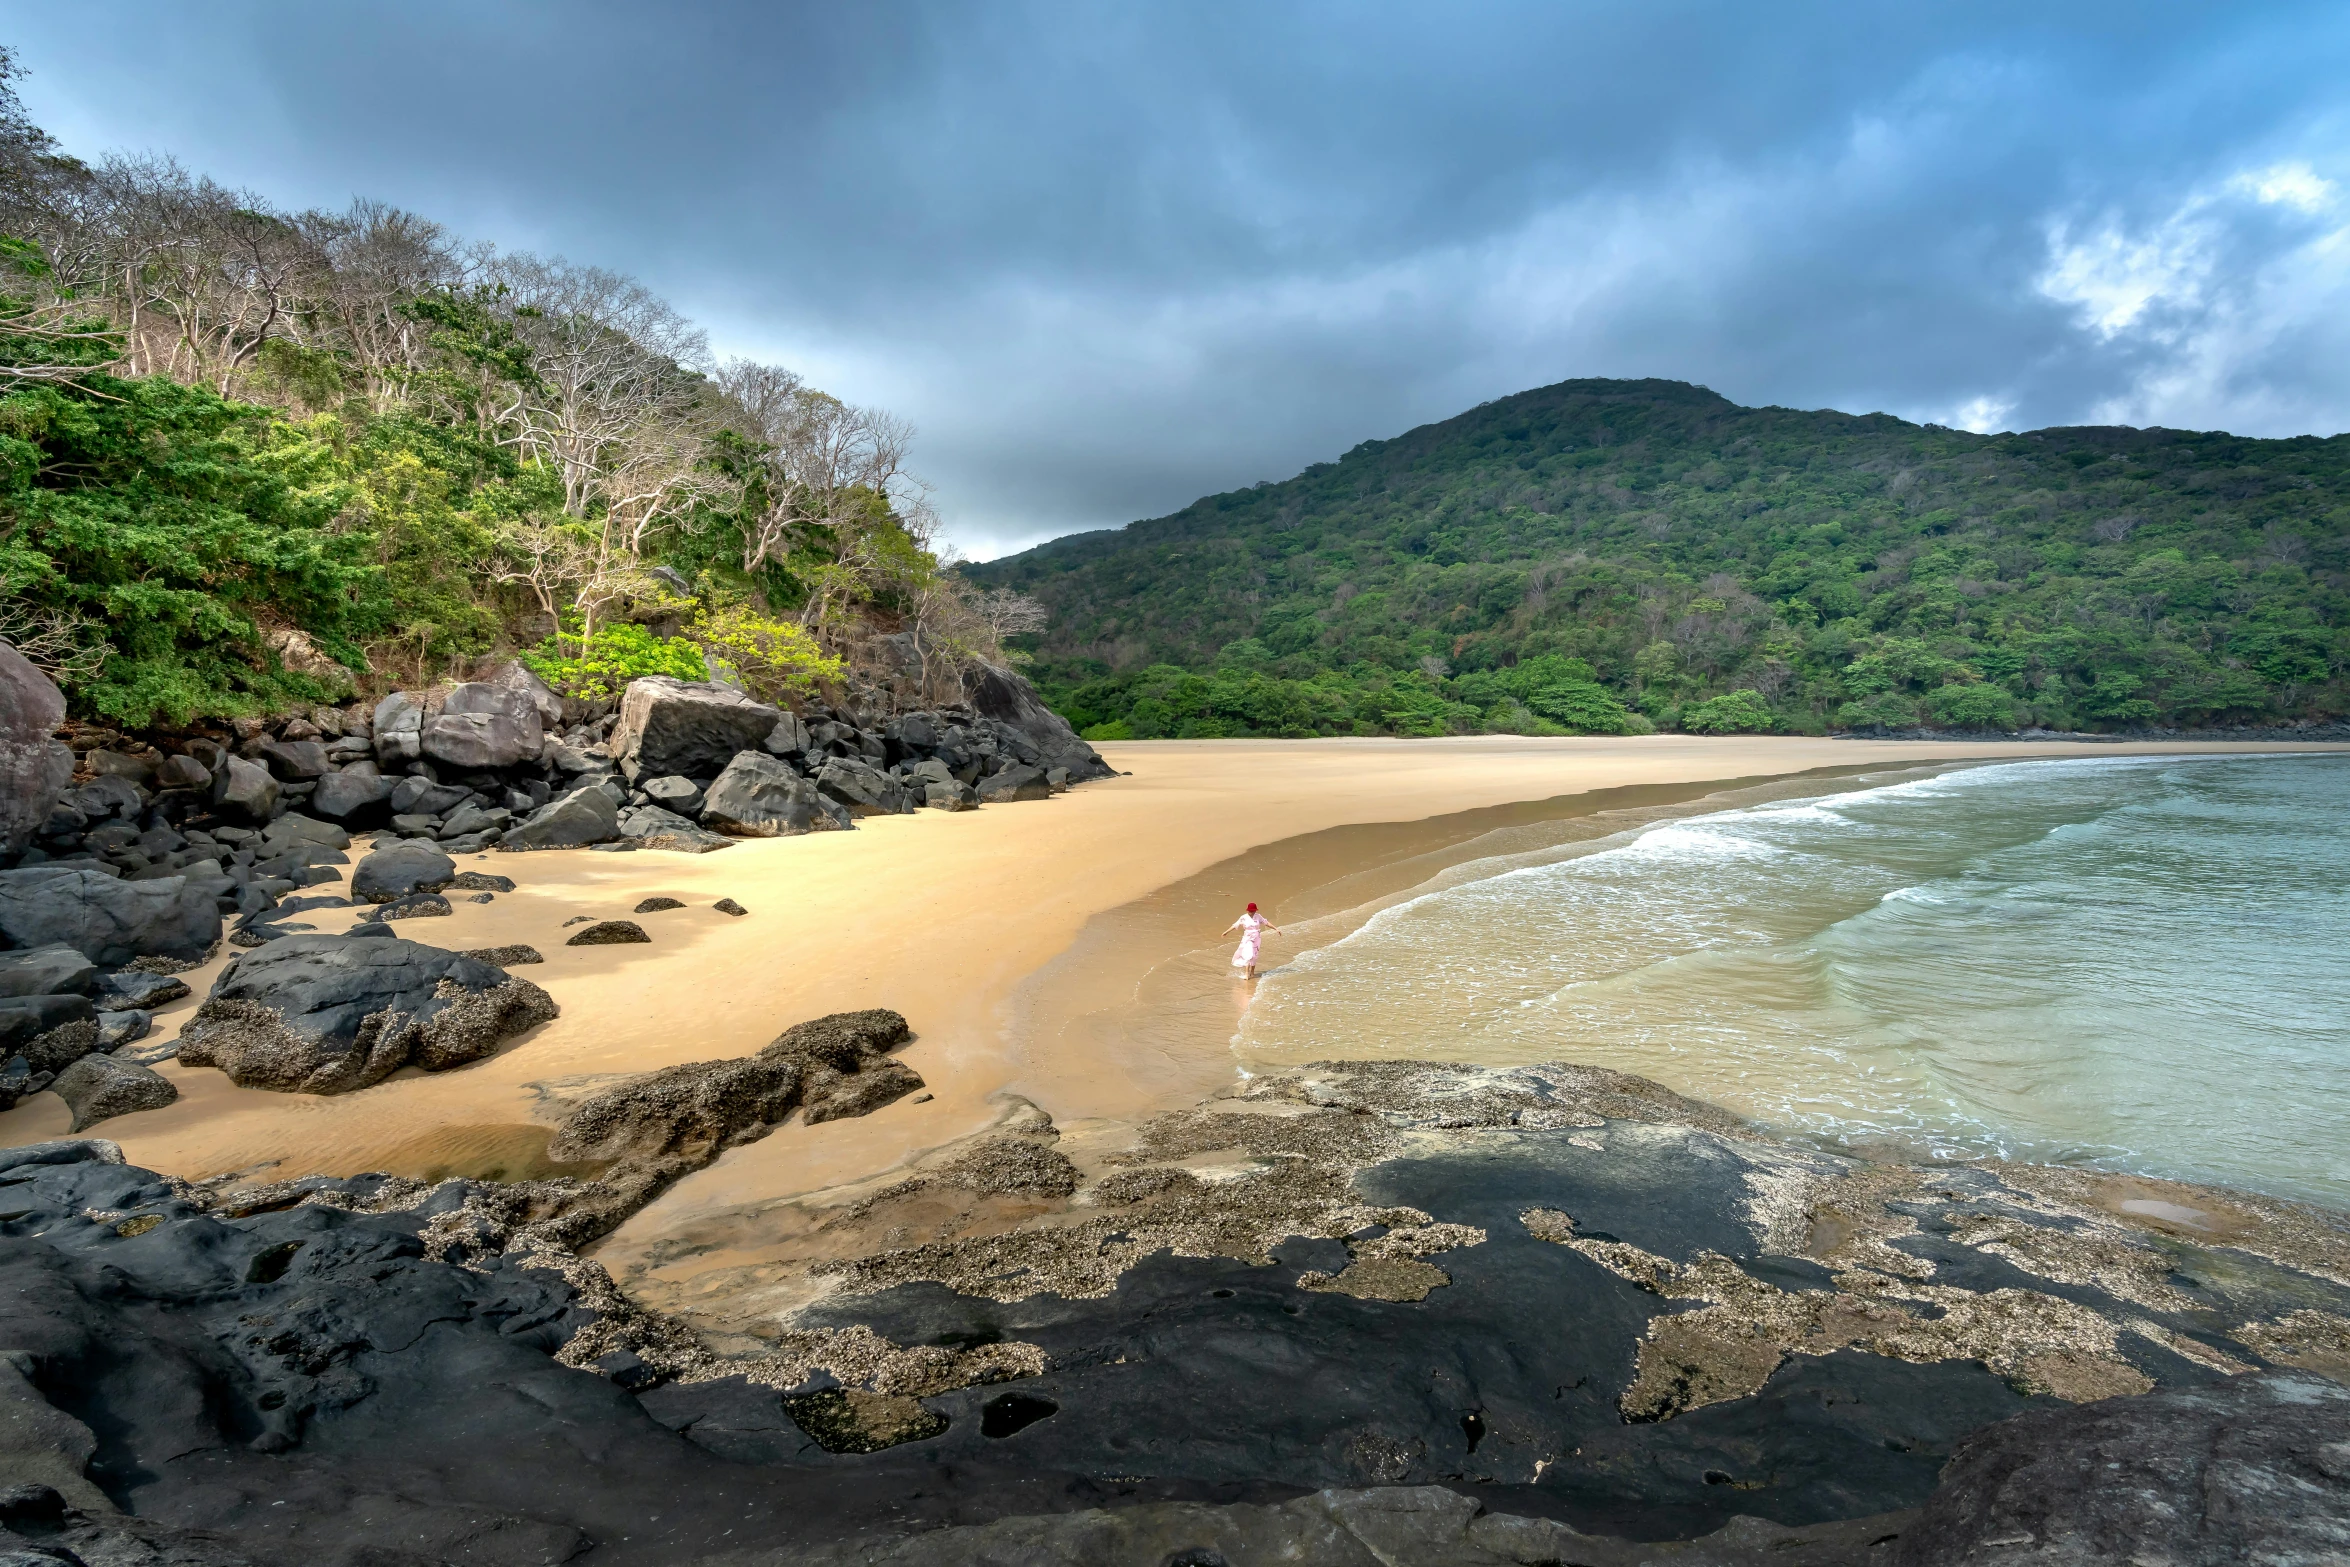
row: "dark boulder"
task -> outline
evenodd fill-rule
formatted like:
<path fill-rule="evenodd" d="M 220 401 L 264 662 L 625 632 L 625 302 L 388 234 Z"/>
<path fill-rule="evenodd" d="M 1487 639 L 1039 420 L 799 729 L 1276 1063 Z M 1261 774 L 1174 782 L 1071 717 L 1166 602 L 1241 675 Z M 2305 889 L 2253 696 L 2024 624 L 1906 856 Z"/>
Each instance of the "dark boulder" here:
<path fill-rule="evenodd" d="M 263 857 L 273 857 L 301 847 L 338 851 L 348 848 L 351 840 L 348 832 L 340 826 L 303 815 L 289 814 L 272 822 L 262 834 L 257 848 Z"/>
<path fill-rule="evenodd" d="M 1916 1525 L 1902 1533 L 1901 1567 L 1973 1567 L 1984 1562 L 2081 1565 L 2161 1562 L 2167 1567 L 2221 1567 L 2236 1563 L 2312 1564 L 2350 1560 L 2350 1388 L 2304 1375 L 2271 1372 L 2022 1414 L 1976 1432 L 1958 1445 Z"/>
<path fill-rule="evenodd" d="M 395 814 L 436 816 L 451 810 L 469 797 L 472 792 L 461 785 L 443 785 L 425 777 L 411 776 L 398 780 L 389 798 L 390 807 Z"/>
<path fill-rule="evenodd" d="M 371 733 L 379 762 L 386 766 L 401 766 L 422 759 L 422 732 L 426 716 L 425 703 L 413 693 L 395 692 L 381 699 L 374 709 Z"/>
<path fill-rule="evenodd" d="M 923 804 L 927 807 L 951 812 L 975 809 L 979 803 L 977 791 L 971 786 L 950 780 L 946 782 L 928 782 L 923 787 Z"/>
<path fill-rule="evenodd" d="M 79 1059 L 60 1071 L 49 1087 L 64 1100 L 73 1113 L 72 1131 L 77 1133 L 94 1123 L 124 1114 L 159 1108 L 175 1102 L 179 1096 L 175 1085 L 148 1066 L 102 1054 L 90 1054 Z"/>
<path fill-rule="evenodd" d="M 9 644 L 0 641 L 0 849 L 20 849 L 43 825 L 66 791 L 74 769 L 72 753 L 53 735 L 65 712 L 64 700 L 56 685 Z"/>
<path fill-rule="evenodd" d="M 1035 766 L 1015 764 L 981 780 L 976 789 L 977 800 L 983 804 L 1043 800 L 1051 798 L 1052 790 L 1043 769 Z"/>
<path fill-rule="evenodd" d="M 641 900 L 632 911 L 638 914 L 665 911 L 687 906 L 681 900 L 664 896 L 653 896 Z"/>
<path fill-rule="evenodd" d="M 709 788 L 701 816 L 705 825 L 736 836 L 769 837 L 830 830 L 840 824 L 820 801 L 816 784 L 783 762 L 762 752 L 745 750 L 733 758 Z"/>
<path fill-rule="evenodd" d="M 294 741 L 265 738 L 258 743 L 256 760 L 263 762 L 274 776 L 283 781 L 315 780 L 325 775 L 330 768 L 325 746 L 315 740 Z"/>
<path fill-rule="evenodd" d="M 182 1033 L 179 1055 L 182 1065 L 220 1067 L 240 1086 L 319 1094 L 347 1092 L 376 1083 L 407 1063 L 437 1072 L 490 1055 L 501 1041 L 555 1017 L 557 1008 L 544 991 L 487 963 L 406 940 L 309 935 L 280 939 L 231 963 Z"/>
<path fill-rule="evenodd" d="M 362 858 L 351 876 L 352 897 L 368 903 L 385 903 L 420 893 L 437 892 L 448 886 L 458 872 L 451 857 L 428 844 L 410 840 L 379 849 Z"/>
<path fill-rule="evenodd" d="M 135 1009 L 102 1010 L 97 1013 L 97 1051 L 111 1052 L 144 1039 L 152 1027 L 152 1017 L 148 1011 Z"/>
<path fill-rule="evenodd" d="M 794 713 L 784 710 L 775 726 L 761 743 L 764 749 L 777 756 L 796 756 L 806 753 L 814 743 L 808 725 Z"/>
<path fill-rule="evenodd" d="M 389 814 L 389 802 L 397 785 L 377 772 L 373 763 L 361 762 L 321 778 L 306 808 L 317 815 L 341 823 L 363 826 L 376 824 Z"/>
<path fill-rule="evenodd" d="M 611 756 L 631 778 L 677 774 L 706 775 L 726 765 L 739 752 L 759 747 L 774 731 L 782 716 L 779 710 L 725 686 L 654 676 L 632 680 L 623 696 L 617 722 L 607 743 Z"/>
<path fill-rule="evenodd" d="M 618 828 L 623 837 L 636 840 L 642 848 L 688 853 L 705 853 L 731 847 L 734 840 L 709 830 L 658 806 L 631 806 L 618 813 Z"/>
<path fill-rule="evenodd" d="M 155 779 L 156 787 L 166 790 L 209 790 L 212 782 L 212 771 L 196 758 L 186 755 L 174 755 L 164 759 L 157 771 Z"/>
<path fill-rule="evenodd" d="M 61 944 L 49 945 L 0 954 L 0 997 L 25 997 L 92 993 L 98 983 L 98 966 L 76 948 Z"/>
<path fill-rule="evenodd" d="M 601 786 L 591 784 L 547 804 L 522 822 L 504 832 L 497 845 L 502 851 L 576 848 L 610 841 L 619 835 L 619 808 Z"/>
<path fill-rule="evenodd" d="M 901 814 L 915 809 L 912 798 L 902 783 L 861 760 L 852 758 L 835 758 L 826 762 L 816 776 L 815 785 L 823 794 L 846 805 L 854 815 Z"/>
<path fill-rule="evenodd" d="M 474 772 L 507 768 L 539 760 L 545 744 L 541 713 L 530 694 L 483 681 L 455 685 L 445 697 L 440 714 L 422 724 L 420 746 L 425 757 L 461 770 Z"/>
<path fill-rule="evenodd" d="M 23 1055 L 35 1070 L 54 1073 L 98 1045 L 97 1009 L 88 998 L 77 996 L 0 998 L 0 1059 Z"/>
<path fill-rule="evenodd" d="M 241 757 L 225 757 L 221 769 L 214 777 L 212 802 L 216 809 L 258 824 L 268 822 L 276 812 L 282 793 L 280 783 L 260 764 Z"/>
<path fill-rule="evenodd" d="M 221 939 L 221 919 L 214 892 L 181 874 L 128 882 L 98 870 L 68 865 L 45 865 L 0 872 L 0 935 L 12 946 L 69 945 L 101 967 L 118 967 L 140 957 L 160 957 L 191 963 L 204 959 Z"/>
<path fill-rule="evenodd" d="M 511 660 L 485 677 L 481 683 L 501 688 L 519 696 L 529 703 L 539 715 L 542 731 L 550 735 L 562 728 L 565 721 L 565 704 L 563 698 L 518 660 Z"/>
<path fill-rule="evenodd" d="M 103 1005 L 144 1009 L 152 1009 L 187 997 L 191 992 L 186 982 L 176 977 L 132 969 L 105 975 L 98 985 L 95 998 Z"/>
<path fill-rule="evenodd" d="M 691 779 L 677 774 L 641 779 L 637 786 L 651 804 L 684 816 L 692 816 L 700 810 L 704 796 L 704 789 Z"/>

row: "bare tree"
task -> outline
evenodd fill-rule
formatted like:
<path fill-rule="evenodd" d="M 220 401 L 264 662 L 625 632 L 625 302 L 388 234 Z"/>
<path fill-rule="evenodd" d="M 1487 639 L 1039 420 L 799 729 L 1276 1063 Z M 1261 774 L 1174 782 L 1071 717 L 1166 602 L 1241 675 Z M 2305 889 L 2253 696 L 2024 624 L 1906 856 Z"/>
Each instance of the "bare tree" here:
<path fill-rule="evenodd" d="M 925 488 L 903 470 L 913 431 L 906 422 L 886 413 L 854 407 L 806 385 L 796 373 L 738 359 L 719 367 L 718 385 L 741 413 L 743 434 L 762 448 L 765 504 L 743 523 L 741 564 L 746 573 L 782 559 L 822 534 L 849 558 L 859 554 L 864 523 L 871 517 L 875 497 L 925 545 L 931 523 Z"/>

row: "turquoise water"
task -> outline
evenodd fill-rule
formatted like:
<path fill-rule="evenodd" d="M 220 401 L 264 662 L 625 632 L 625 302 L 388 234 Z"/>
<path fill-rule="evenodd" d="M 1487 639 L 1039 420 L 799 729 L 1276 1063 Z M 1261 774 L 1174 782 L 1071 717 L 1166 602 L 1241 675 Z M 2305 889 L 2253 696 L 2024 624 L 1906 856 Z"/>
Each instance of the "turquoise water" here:
<path fill-rule="evenodd" d="M 1950 1157 L 1995 1156 L 2075 1163 L 2223 1184 L 2350 1207 L 2350 757 L 2039 761 L 1964 770 L 1916 781 L 1667 822 L 1536 864 L 1513 863 L 1382 911 L 1351 935 L 1299 956 L 1265 978 L 1235 1040 L 1244 1066 L 1352 1054 L 1519 1062 L 1563 1057 L 1638 1072 L 1781 1128 L 1853 1145 L 1888 1139 Z"/>

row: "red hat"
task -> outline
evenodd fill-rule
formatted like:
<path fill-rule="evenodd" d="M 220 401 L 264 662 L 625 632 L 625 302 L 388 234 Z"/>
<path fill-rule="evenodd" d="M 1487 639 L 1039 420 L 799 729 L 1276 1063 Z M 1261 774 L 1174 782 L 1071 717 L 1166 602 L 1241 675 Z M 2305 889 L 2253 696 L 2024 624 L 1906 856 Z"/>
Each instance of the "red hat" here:
<path fill-rule="evenodd" d="M 1257 912 L 1258 908 L 1257 904 L 1252 902 L 1247 905 L 1247 912 L 1252 914 Z"/>

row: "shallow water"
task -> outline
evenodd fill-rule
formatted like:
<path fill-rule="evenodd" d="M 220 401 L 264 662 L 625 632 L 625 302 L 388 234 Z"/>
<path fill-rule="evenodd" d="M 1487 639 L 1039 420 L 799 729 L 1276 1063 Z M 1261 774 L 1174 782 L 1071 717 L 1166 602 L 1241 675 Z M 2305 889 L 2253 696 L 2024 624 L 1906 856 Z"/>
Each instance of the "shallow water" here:
<path fill-rule="evenodd" d="M 1994 765 L 1810 799 L 1784 800 L 1656 824 L 1603 841 L 1491 862 L 1288 959 L 1261 980 L 1234 1044 L 1250 1068 L 1347 1054 L 1515 1062 L 1566 1058 L 1638 1072 L 1780 1128 L 1854 1145 L 1886 1140 L 1942 1153 L 2084 1163 L 2350 1205 L 2350 759 L 2330 756 L 2197 760 L 2121 758 Z"/>

